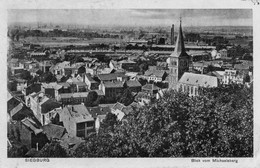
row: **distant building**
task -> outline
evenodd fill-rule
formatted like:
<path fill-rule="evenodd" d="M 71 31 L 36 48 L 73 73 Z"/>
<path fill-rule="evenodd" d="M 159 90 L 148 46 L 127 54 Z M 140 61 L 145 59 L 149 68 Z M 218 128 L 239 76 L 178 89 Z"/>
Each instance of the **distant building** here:
<path fill-rule="evenodd" d="M 169 74 L 168 78 L 169 80 L 169 88 L 177 90 L 178 84 L 178 82 L 182 75 L 189 70 L 189 64 L 190 56 L 186 53 L 184 44 L 184 40 L 182 30 L 181 23 L 180 21 L 179 33 L 177 38 L 176 45 L 174 51 L 167 60 L 166 62 L 168 63 L 169 71 L 170 71 Z"/>
<path fill-rule="evenodd" d="M 78 105 L 71 105 L 65 106 L 59 114 L 60 116 L 60 121 L 62 121 L 64 126 L 69 134 L 73 136 L 82 137 L 84 138 L 92 132 L 95 132 L 95 123 L 94 119 L 87 108 L 84 105 L 80 104 Z"/>
<path fill-rule="evenodd" d="M 39 127 L 41 127 L 37 122 L 30 118 L 24 118 L 23 120 L 15 122 L 9 123 L 8 128 L 8 134 L 12 135 L 15 139 L 17 141 L 21 143 L 26 146 L 27 150 L 30 150 L 31 148 L 35 148 L 36 150 L 40 150 L 45 144 L 49 142 L 47 137 L 46 136 L 43 132 L 43 130 Z"/>
<path fill-rule="evenodd" d="M 124 81 L 115 81 L 111 82 L 101 82 L 100 87 L 99 85 L 99 90 L 103 90 L 101 91 L 105 94 L 105 98 L 109 101 L 113 101 L 111 100 L 115 101 L 118 97 L 119 96 L 123 93 L 124 89 L 126 88 L 125 83 Z"/>
<path fill-rule="evenodd" d="M 29 95 L 28 96 L 26 100 L 26 105 L 31 108 L 32 112 L 33 110 L 34 115 L 42 125 L 45 125 L 51 122 L 52 115 L 57 112 L 57 110 L 61 108 L 61 104 L 56 101 L 55 99 L 51 99 L 46 96 L 43 92 L 34 93 L 36 92 L 33 93 Z"/>
<path fill-rule="evenodd" d="M 185 72 L 179 81 L 178 87 L 179 91 L 181 91 L 187 93 L 191 96 L 195 96 L 199 95 L 199 88 L 202 87 L 218 87 L 218 78 L 213 76 L 205 75 L 201 74 L 197 74 L 189 73 Z"/>
<path fill-rule="evenodd" d="M 166 72 L 163 70 L 147 70 L 143 76 L 149 81 L 160 82 L 164 81 L 167 76 Z"/>
<path fill-rule="evenodd" d="M 147 84 L 142 87 L 142 91 L 137 94 L 135 98 L 135 99 L 138 103 L 142 105 L 146 104 L 150 104 L 149 103 L 154 101 L 156 98 L 158 91 L 159 93 L 160 88 L 156 86 L 153 84 Z"/>
<path fill-rule="evenodd" d="M 172 24 L 171 31 L 171 45 L 174 45 L 175 40 L 174 37 L 174 24 Z"/>

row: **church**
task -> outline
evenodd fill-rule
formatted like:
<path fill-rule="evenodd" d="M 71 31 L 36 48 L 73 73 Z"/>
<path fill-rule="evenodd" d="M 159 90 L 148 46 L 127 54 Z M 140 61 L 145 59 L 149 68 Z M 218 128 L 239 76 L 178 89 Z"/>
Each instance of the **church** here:
<path fill-rule="evenodd" d="M 200 74 L 189 73 L 190 57 L 186 52 L 185 50 L 184 39 L 182 29 L 181 22 L 180 20 L 180 25 L 177 40 L 176 40 L 174 52 L 172 53 L 166 61 L 168 65 L 169 69 L 169 73 L 168 77 L 169 81 L 169 89 L 177 90 L 187 92 L 191 95 L 198 95 L 197 91 L 199 87 L 217 87 L 218 85 L 218 81 L 216 77 Z"/>

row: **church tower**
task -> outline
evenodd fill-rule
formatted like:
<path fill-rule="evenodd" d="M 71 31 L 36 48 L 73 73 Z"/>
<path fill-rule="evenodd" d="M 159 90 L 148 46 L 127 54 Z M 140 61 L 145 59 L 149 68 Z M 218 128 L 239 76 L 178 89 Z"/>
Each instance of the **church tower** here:
<path fill-rule="evenodd" d="M 184 72 L 188 72 L 189 68 L 189 56 L 186 52 L 185 50 L 184 41 L 181 24 L 181 19 L 180 21 L 180 25 L 178 35 L 176 42 L 174 51 L 167 60 L 167 62 L 169 69 L 169 88 L 177 90 L 178 86 L 178 82 L 181 77 L 184 73 Z"/>

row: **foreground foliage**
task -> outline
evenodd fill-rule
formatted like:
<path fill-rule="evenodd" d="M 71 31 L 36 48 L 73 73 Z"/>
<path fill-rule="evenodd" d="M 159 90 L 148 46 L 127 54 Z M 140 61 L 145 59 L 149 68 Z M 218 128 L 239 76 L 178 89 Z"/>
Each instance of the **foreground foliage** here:
<path fill-rule="evenodd" d="M 87 139 L 86 143 L 79 146 L 76 150 L 75 157 L 253 157 L 253 94 L 252 90 L 238 85 L 224 86 L 217 88 L 203 89 L 198 97 L 190 97 L 185 94 L 173 91 L 165 93 L 164 96 L 155 103 L 135 110 L 130 114 L 121 122 L 116 122 L 110 118 L 110 122 L 105 121 L 105 127 L 104 125 L 97 135 L 93 135 Z"/>

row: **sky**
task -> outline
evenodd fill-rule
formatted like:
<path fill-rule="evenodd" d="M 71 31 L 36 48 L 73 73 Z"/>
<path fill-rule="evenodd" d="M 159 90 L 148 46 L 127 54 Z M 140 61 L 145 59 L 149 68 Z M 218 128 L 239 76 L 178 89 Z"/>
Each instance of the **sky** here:
<path fill-rule="evenodd" d="M 8 11 L 8 23 L 15 23 L 19 22 L 24 23 L 35 23 L 39 22 L 41 23 L 64 24 L 95 25 L 114 26 L 112 25 L 123 26 L 168 26 L 172 24 L 176 24 L 181 16 L 182 20 L 183 26 L 252 26 L 253 21 L 252 18 L 252 9 L 37 9 L 12 9 Z"/>

